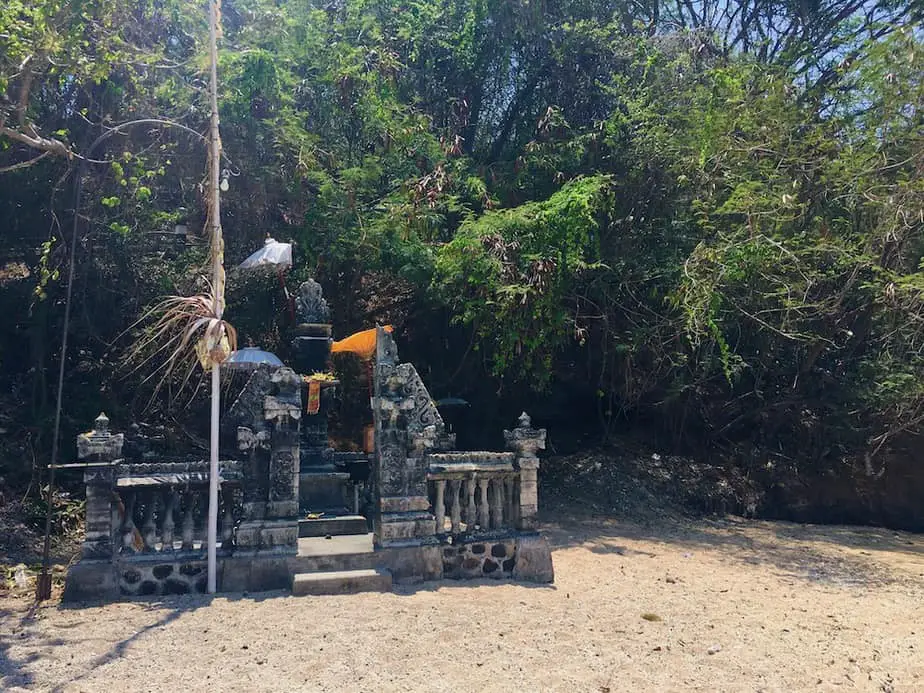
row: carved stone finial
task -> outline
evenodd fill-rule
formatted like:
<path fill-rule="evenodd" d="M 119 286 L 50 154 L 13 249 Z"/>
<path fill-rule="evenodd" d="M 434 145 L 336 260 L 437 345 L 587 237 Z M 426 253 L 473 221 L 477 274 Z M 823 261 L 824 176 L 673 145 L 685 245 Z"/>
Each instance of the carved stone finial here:
<path fill-rule="evenodd" d="M 296 306 L 298 321 L 304 324 L 324 324 L 329 322 L 330 318 L 329 306 L 323 297 L 321 286 L 311 278 L 300 285 Z"/>
<path fill-rule="evenodd" d="M 298 396 L 302 382 L 301 378 L 290 368 L 282 367 L 273 372 L 270 377 L 270 381 L 276 394 L 282 396 L 293 397 Z"/>
<path fill-rule="evenodd" d="M 112 434 L 109 430 L 110 420 L 102 411 L 94 421 L 94 429 L 88 432 L 78 435 L 77 439 L 78 455 L 79 459 L 95 461 L 113 461 L 121 456 L 124 439 L 123 434 Z"/>
<path fill-rule="evenodd" d="M 108 434 L 110 420 L 103 411 L 94 419 L 94 432 L 98 434 Z"/>
<path fill-rule="evenodd" d="M 528 458 L 535 458 L 538 450 L 545 449 L 546 437 L 546 429 L 532 429 L 531 417 L 524 411 L 518 419 L 518 426 L 512 430 L 504 430 L 503 434 L 508 449 L 515 451 L 519 459 Z"/>

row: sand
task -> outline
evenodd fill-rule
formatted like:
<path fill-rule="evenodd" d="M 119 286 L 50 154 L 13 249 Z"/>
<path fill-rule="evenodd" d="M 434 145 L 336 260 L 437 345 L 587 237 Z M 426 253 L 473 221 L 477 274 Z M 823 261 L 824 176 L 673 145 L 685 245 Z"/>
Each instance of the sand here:
<path fill-rule="evenodd" d="M 646 525 L 596 518 L 564 516 L 544 527 L 554 547 L 556 582 L 553 587 L 489 582 L 446 582 L 396 588 L 395 593 L 295 598 L 282 593 L 165 598 L 152 601 L 72 608 L 52 603 L 33 609 L 26 595 L 0 600 L 0 690 L 123 691 L 203 690 L 216 691 L 719 691 L 924 691 L 924 536 L 863 528 L 802 526 L 772 522 L 675 520 Z"/>

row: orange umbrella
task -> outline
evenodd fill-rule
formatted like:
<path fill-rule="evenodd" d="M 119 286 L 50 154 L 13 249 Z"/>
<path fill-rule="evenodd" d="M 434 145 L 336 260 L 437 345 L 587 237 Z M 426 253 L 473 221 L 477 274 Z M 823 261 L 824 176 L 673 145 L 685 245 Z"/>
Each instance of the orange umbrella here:
<path fill-rule="evenodd" d="M 358 332 L 342 340 L 333 342 L 331 348 L 331 353 L 353 353 L 357 355 L 364 361 L 369 361 L 374 357 L 376 349 L 376 342 L 377 328 L 374 328 Z M 381 328 L 390 333 L 393 331 L 393 326 L 387 325 Z"/>
<path fill-rule="evenodd" d="M 366 364 L 370 401 L 373 395 L 373 385 L 372 360 L 376 353 L 377 335 L 377 328 L 357 332 L 343 340 L 332 342 L 331 353 L 353 353 L 360 357 Z M 389 333 L 393 332 L 393 326 L 387 325 L 381 328 Z"/>

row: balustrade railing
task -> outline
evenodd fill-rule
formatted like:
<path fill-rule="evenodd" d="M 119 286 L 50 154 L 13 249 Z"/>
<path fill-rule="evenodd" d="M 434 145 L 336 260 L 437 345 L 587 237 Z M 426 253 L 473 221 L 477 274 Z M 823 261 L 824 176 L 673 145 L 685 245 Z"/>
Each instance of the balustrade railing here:
<path fill-rule="evenodd" d="M 519 473 L 514 467 L 514 455 L 510 453 L 441 453 L 428 456 L 429 468 L 428 478 L 431 504 L 436 521 L 436 533 L 457 535 L 499 531 L 517 528 L 519 520 Z"/>
<path fill-rule="evenodd" d="M 115 551 L 123 556 L 169 552 L 204 552 L 206 548 L 208 500 L 208 469 L 206 463 L 161 463 L 157 464 L 124 464 L 119 467 L 116 482 L 116 497 L 112 507 Z M 240 519 L 243 499 L 240 483 L 240 463 L 224 462 L 221 467 L 218 534 L 223 551 L 230 549 L 234 542 L 234 531 Z"/>

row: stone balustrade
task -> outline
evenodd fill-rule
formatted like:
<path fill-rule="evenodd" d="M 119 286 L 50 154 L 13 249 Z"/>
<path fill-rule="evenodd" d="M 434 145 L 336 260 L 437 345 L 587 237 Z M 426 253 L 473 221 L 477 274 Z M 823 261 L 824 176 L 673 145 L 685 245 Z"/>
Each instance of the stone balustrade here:
<path fill-rule="evenodd" d="M 437 534 L 466 535 L 517 529 L 519 517 L 519 475 L 515 467 L 515 455 L 511 453 L 467 452 L 430 454 L 427 458 L 429 463 L 428 480 Z"/>
<path fill-rule="evenodd" d="M 116 470 L 112 509 L 115 550 L 124 559 L 132 556 L 157 553 L 190 552 L 204 553 L 206 548 L 208 497 L 208 462 L 191 462 L 187 463 L 153 463 L 120 465 Z M 220 465 L 219 535 L 222 550 L 230 550 L 234 543 L 234 531 L 241 517 L 242 491 L 240 486 L 241 466 L 240 462 L 228 461 Z"/>
<path fill-rule="evenodd" d="M 426 455 L 431 506 L 434 514 L 437 535 L 469 535 L 518 530 L 534 530 L 538 525 L 538 500 L 537 477 L 539 462 L 536 452 L 545 447 L 546 430 L 532 428 L 531 418 L 524 412 L 519 418 L 517 428 L 503 432 L 510 452 L 435 452 Z"/>

